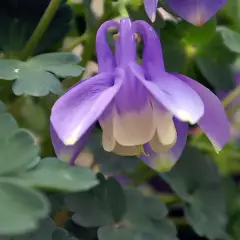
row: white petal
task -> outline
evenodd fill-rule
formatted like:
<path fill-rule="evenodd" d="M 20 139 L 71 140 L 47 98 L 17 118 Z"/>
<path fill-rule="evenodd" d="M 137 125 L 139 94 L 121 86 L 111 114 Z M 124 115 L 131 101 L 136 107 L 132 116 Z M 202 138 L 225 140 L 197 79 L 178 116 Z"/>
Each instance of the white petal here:
<path fill-rule="evenodd" d="M 150 142 L 150 145 L 153 151 L 157 153 L 160 152 L 168 152 L 171 147 L 173 146 L 172 144 L 168 145 L 163 145 L 160 141 L 157 133 L 156 133 Z"/>
<path fill-rule="evenodd" d="M 113 136 L 113 124 L 112 117 L 111 115 L 106 118 L 107 119 L 101 120 L 99 120 L 100 125 L 103 131 L 102 136 L 102 141 L 103 149 L 108 152 L 111 152 L 115 148 L 116 142 Z"/>
<path fill-rule="evenodd" d="M 107 135 L 104 131 L 102 134 L 102 141 L 103 149 L 108 152 L 114 151 L 112 150 L 115 148 L 116 144 L 116 142 L 114 138 L 113 139 L 113 135 Z"/>
<path fill-rule="evenodd" d="M 165 111 L 161 111 L 161 110 L 155 108 L 155 118 L 157 129 L 157 134 L 160 141 L 163 145 L 173 145 L 176 143 L 177 135 L 177 134 L 173 120 L 173 116 L 169 113 Z"/>
<path fill-rule="evenodd" d="M 120 114 L 115 111 L 113 118 L 113 133 L 114 137 L 118 143 L 124 146 L 131 146 L 142 145 L 148 142 L 153 138 L 156 128 L 153 113 L 153 109 L 150 102 L 142 109 L 142 111 L 129 112 L 123 113 Z"/>

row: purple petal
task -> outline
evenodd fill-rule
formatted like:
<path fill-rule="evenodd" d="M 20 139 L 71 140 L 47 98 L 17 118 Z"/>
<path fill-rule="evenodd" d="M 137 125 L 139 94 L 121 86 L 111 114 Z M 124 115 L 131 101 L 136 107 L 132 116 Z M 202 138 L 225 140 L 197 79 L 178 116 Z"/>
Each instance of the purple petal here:
<path fill-rule="evenodd" d="M 105 72 L 113 70 L 116 66 L 115 60 L 112 52 L 110 48 L 106 39 L 107 30 L 111 27 L 118 27 L 119 24 L 116 22 L 112 20 L 111 20 L 102 24 L 99 29 L 96 36 L 96 51 L 98 60 L 99 72 Z"/>
<path fill-rule="evenodd" d="M 177 118 L 182 121 L 186 122 L 190 122 L 191 124 L 195 124 L 203 116 L 204 110 L 204 106 L 202 101 L 200 97 L 193 89 L 176 77 L 163 71 L 158 74 L 157 78 L 152 81 L 145 80 L 145 78 L 142 69 L 139 65 L 135 63 L 131 63 L 131 68 L 134 74 L 156 100 L 156 101 L 162 105 Z"/>
<path fill-rule="evenodd" d="M 134 34 L 131 20 L 128 18 L 123 18 L 122 20 L 121 18 L 119 29 L 119 39 L 116 40 L 116 43 L 118 50 L 117 52 L 119 56 L 118 55 L 119 61 L 119 66 L 124 68 L 125 67 L 132 61 L 136 61 L 137 57 L 136 52 L 136 42 Z"/>
<path fill-rule="evenodd" d="M 154 153 L 151 149 L 148 143 L 144 146 L 145 150 L 145 151 L 149 156 L 141 155 L 140 157 L 142 161 L 150 167 L 158 171 L 169 171 L 175 164 L 180 157 L 183 151 L 186 144 L 188 132 L 188 124 L 183 122 L 181 122 L 176 119 L 174 119 L 175 126 L 177 131 L 177 141 L 176 143 L 171 150 L 167 153 Z"/>
<path fill-rule="evenodd" d="M 54 105 L 52 109 L 51 118 L 51 122 L 55 131 L 62 142 L 66 145 L 74 145 L 92 125 L 94 123 L 95 123 L 112 100 L 118 91 L 121 85 L 121 81 L 115 81 L 117 82 L 114 86 L 113 81 L 113 75 L 105 73 L 102 73 L 86 80 L 72 88 L 59 99 L 57 101 Z"/>
<path fill-rule="evenodd" d="M 180 121 L 176 119 L 174 119 L 174 123 L 177 131 L 177 141 L 175 145 L 173 147 L 169 152 L 169 154 L 175 162 L 179 159 L 183 151 L 186 144 L 188 133 L 188 123 L 185 123 Z"/>
<path fill-rule="evenodd" d="M 142 64 L 144 68 L 145 69 L 149 72 L 150 76 L 148 77 L 153 77 L 150 71 L 151 66 L 157 66 L 155 69 L 155 74 L 158 74 L 157 73 L 165 70 L 163 59 L 161 43 L 159 38 L 157 34 L 153 28 L 146 22 L 141 20 L 133 22 L 133 26 L 135 29 L 136 33 L 140 34 L 143 40 L 144 49 L 143 51 Z"/>
<path fill-rule="evenodd" d="M 59 159 L 64 161 L 69 162 L 70 165 L 74 165 L 74 163 L 77 158 L 81 152 L 84 148 L 87 142 L 88 136 L 90 135 L 90 131 L 85 134 L 81 139 L 77 141 L 75 145 L 71 146 L 67 146 L 63 144 L 63 143 L 59 138 L 51 124 L 50 126 L 50 131 L 52 143 L 56 154 Z"/>
<path fill-rule="evenodd" d="M 146 12 L 148 16 L 151 20 L 153 22 L 155 21 L 156 17 L 156 12 L 158 1 L 159 0 L 144 0 L 144 4 Z"/>
<path fill-rule="evenodd" d="M 142 84 L 139 84 L 139 82 L 134 75 L 129 67 L 124 71 L 123 70 L 122 80 L 122 84 L 121 88 L 116 96 L 116 107 L 119 113 L 133 112 L 133 111 L 137 112 L 142 110 L 149 101 L 148 97 L 148 93 L 147 91 Z"/>
<path fill-rule="evenodd" d="M 226 0 L 166 0 L 167 4 L 181 17 L 187 21 L 195 25 L 200 26 L 202 25 L 209 20 L 212 16 L 216 14 L 216 12 L 222 8 L 226 2 Z"/>
<path fill-rule="evenodd" d="M 173 74 L 186 83 L 194 90 L 198 93 L 202 100 L 204 104 L 204 114 L 198 122 L 199 126 L 207 135 L 218 151 L 228 142 L 230 135 L 230 127 L 229 122 L 221 102 L 210 90 L 199 83 L 183 75 L 179 74 Z"/>

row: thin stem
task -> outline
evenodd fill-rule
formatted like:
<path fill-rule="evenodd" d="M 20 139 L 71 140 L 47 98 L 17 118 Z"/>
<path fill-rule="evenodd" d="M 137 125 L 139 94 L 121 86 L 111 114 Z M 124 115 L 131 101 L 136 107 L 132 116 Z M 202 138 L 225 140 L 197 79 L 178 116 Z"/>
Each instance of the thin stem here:
<path fill-rule="evenodd" d="M 239 103 L 235 105 L 231 108 L 227 110 L 227 114 L 230 118 L 239 108 L 240 110 L 240 103 Z"/>
<path fill-rule="evenodd" d="M 61 2 L 61 0 L 51 0 L 51 1 L 48 6 L 41 19 L 34 31 L 32 35 L 26 44 L 23 50 L 22 51 L 21 56 L 20 54 L 22 60 L 26 60 L 28 57 L 32 55 L 39 42 L 42 38 L 49 25 L 53 18 Z"/>
<path fill-rule="evenodd" d="M 72 45 L 63 49 L 64 52 L 69 52 L 71 51 L 76 47 L 84 42 L 85 42 L 88 37 L 86 33 L 81 36 L 75 39 L 75 40 Z"/>
<path fill-rule="evenodd" d="M 222 102 L 224 106 L 225 107 L 229 105 L 233 100 L 239 96 L 240 96 L 240 86 L 237 87 L 229 94 L 227 96 Z"/>

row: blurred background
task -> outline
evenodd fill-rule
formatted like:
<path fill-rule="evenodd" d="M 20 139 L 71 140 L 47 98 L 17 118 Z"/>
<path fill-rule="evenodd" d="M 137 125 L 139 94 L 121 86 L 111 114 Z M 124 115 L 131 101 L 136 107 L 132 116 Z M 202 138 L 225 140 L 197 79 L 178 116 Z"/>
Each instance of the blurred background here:
<path fill-rule="evenodd" d="M 147 195 L 153 195 L 159 197 L 169 208 L 169 217 L 177 226 L 179 239 L 240 239 L 240 192 L 239 188 L 240 172 L 240 89 L 239 85 L 240 79 L 240 0 L 228 0 L 226 5 L 211 19 L 203 27 L 196 27 L 182 20 L 165 5 L 164 1 L 160 1 L 156 20 L 153 25 L 161 40 L 165 64 L 168 72 L 176 72 L 184 74 L 198 81 L 207 87 L 217 95 L 223 103 L 231 125 L 231 140 L 218 155 L 215 151 L 210 142 L 197 126 L 191 126 L 186 151 L 170 173 L 165 172 L 169 169 L 164 159 L 159 159 L 159 173 L 146 166 L 137 158 L 122 158 L 102 151 L 100 138 L 101 128 L 97 125 L 92 136 L 83 152 L 79 155 L 76 164 L 90 167 L 95 172 L 101 172 L 106 176 L 113 176 L 124 186 L 133 186 L 141 190 Z M 66 77 L 62 76 L 58 77 L 64 91 L 79 81 L 97 74 L 98 70 L 95 51 L 96 32 L 100 25 L 107 20 L 130 16 L 131 20 L 142 19 L 150 22 L 145 12 L 142 0 L 128 0 L 122 1 L 104 0 L 69 0 L 62 2 L 49 27 L 35 49 L 33 55 L 54 52 L 71 52 L 82 59 L 78 64 L 86 69 L 80 74 L 73 74 Z M 38 86 L 36 82 L 31 80 L 38 77 L 29 72 L 23 76 L 22 87 L 30 90 L 20 91 L 16 82 L 8 81 L 8 77 L 1 77 L 0 84 L 0 100 L 6 105 L 8 112 L 12 114 L 21 128 L 27 129 L 33 134 L 35 141 L 40 147 L 40 154 L 41 158 L 55 156 L 49 132 L 49 119 L 52 106 L 59 96 L 50 91 L 40 97 L 30 93 Z M 27 42 L 49 3 L 49 0 L 11 0 L 0 2 L 0 59 L 19 59 L 19 54 Z M 57 225 L 66 227 L 66 229 L 76 235 L 76 227 L 72 220 L 68 220 L 71 212 L 61 211 L 56 213 L 55 218 Z M 183 191 L 185 185 L 188 193 L 193 192 L 194 201 L 188 199 Z M 0 63 L 0 76 L 5 74 L 8 68 Z M 113 32 L 106 37 L 111 47 L 113 43 Z M 139 47 L 139 56 L 141 56 L 142 47 L 140 42 Z M 86 240 L 97 239 L 89 236 Z"/>

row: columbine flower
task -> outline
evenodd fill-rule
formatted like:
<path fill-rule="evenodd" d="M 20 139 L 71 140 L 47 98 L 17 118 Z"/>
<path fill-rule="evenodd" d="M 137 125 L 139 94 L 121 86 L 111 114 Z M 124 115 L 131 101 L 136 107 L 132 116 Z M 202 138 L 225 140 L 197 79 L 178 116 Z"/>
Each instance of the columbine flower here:
<path fill-rule="evenodd" d="M 229 136 L 229 128 L 228 121 L 221 103 L 215 95 L 202 85 L 187 77 L 179 74 L 170 74 L 165 71 L 162 55 L 161 45 L 158 37 L 151 26 L 143 21 L 137 21 L 133 23 L 128 19 L 122 19 L 120 24 L 114 21 L 105 22 L 97 32 L 96 43 L 99 71 L 98 75 L 81 82 L 73 87 L 56 102 L 52 109 L 51 119 L 53 140 L 54 147 L 68 150 L 72 149 L 78 153 L 86 136 L 95 122 L 99 121 L 103 131 L 102 136 L 102 147 L 107 151 L 126 156 L 141 155 L 148 156 L 152 153 L 161 152 L 166 152 L 173 147 L 173 150 L 180 153 L 184 147 L 187 135 L 188 122 L 192 124 L 198 123 L 207 134 L 218 150 L 225 144 Z M 106 40 L 106 32 L 111 27 L 116 27 L 119 32 L 115 38 L 115 49 L 113 54 Z M 143 41 L 144 48 L 141 65 L 137 64 L 136 33 Z M 72 159 L 75 154 L 71 153 Z"/>
<path fill-rule="evenodd" d="M 200 26 L 202 25 L 212 17 L 217 11 L 223 7 L 226 2 L 226 0 L 166 0 L 167 5 L 177 14 L 182 18 L 191 23 L 195 25 Z M 144 0 L 144 3 L 146 11 L 149 17 L 152 21 L 155 21 L 156 15 L 156 10 L 158 2 L 158 0 Z"/>

